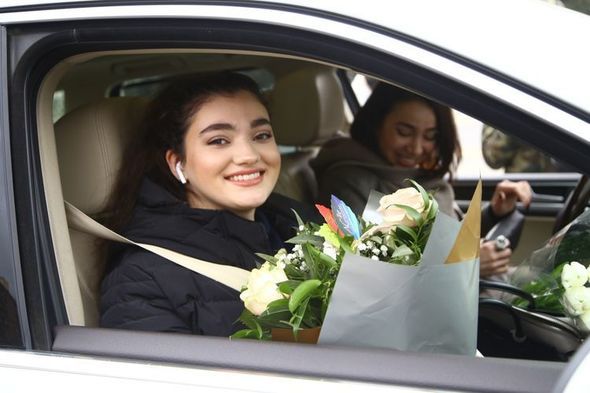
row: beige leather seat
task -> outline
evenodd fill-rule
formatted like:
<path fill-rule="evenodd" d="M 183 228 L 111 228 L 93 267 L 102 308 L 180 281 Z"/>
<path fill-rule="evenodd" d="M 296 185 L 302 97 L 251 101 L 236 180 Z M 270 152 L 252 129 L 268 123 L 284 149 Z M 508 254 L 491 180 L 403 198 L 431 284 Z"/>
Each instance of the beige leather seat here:
<path fill-rule="evenodd" d="M 124 97 L 120 98 L 106 98 L 79 108 L 66 115 L 55 124 L 55 133 L 59 167 L 64 199 L 88 215 L 100 220 L 99 214 L 104 211 L 123 157 L 123 150 L 135 133 L 147 105 L 147 100 L 140 98 Z M 79 291 L 76 290 L 76 279 L 72 277 L 61 277 L 62 286 L 67 285 L 71 286 L 64 291 L 70 298 L 66 298 L 67 308 L 70 314 L 70 320 L 83 321 L 85 326 L 98 326 L 99 314 L 98 306 L 101 280 L 104 272 L 105 260 L 98 239 L 69 227 L 69 231 Z M 78 304 L 82 304 L 82 310 L 77 309 Z M 78 295 L 82 299 L 73 299 Z"/>
<path fill-rule="evenodd" d="M 313 66 L 308 68 L 295 71 L 279 78 L 276 82 L 272 95 L 270 105 L 271 118 L 278 144 L 283 148 L 292 150 L 282 154 L 282 164 L 281 173 L 274 191 L 300 201 L 311 203 L 315 202 L 317 194 L 317 183 L 314 172 L 309 165 L 309 160 L 317 154 L 319 147 L 322 143 L 345 129 L 346 122 L 343 91 L 334 69 L 322 66 Z"/>

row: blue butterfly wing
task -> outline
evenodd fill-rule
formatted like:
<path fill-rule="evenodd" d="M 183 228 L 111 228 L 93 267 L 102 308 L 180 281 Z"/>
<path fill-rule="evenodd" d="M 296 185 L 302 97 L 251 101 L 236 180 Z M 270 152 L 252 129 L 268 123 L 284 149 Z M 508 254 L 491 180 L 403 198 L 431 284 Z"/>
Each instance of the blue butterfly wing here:
<path fill-rule="evenodd" d="M 349 235 L 356 239 L 360 238 L 360 225 L 358 220 L 356 216 L 352 211 L 343 201 L 336 197 L 337 196 L 331 195 L 331 209 L 335 220 L 340 230 L 347 235 Z"/>

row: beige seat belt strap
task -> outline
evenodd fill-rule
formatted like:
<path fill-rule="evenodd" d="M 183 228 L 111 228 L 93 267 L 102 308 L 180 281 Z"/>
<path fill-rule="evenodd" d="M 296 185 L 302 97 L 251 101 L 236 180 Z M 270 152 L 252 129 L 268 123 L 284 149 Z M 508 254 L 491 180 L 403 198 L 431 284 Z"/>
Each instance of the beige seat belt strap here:
<path fill-rule="evenodd" d="M 148 244 L 134 242 L 105 227 L 91 218 L 65 200 L 65 206 L 68 224 L 72 228 L 85 233 L 93 235 L 100 238 L 138 246 L 156 254 L 188 269 L 217 281 L 237 291 L 241 291 L 242 287 L 246 285 L 248 278 L 250 272 L 237 267 L 212 263 L 188 256 L 162 247 Z"/>

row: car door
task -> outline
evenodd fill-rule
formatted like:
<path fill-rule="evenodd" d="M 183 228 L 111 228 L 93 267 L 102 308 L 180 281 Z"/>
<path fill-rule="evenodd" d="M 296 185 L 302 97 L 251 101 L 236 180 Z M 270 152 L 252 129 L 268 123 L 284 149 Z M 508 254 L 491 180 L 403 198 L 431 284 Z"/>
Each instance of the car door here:
<path fill-rule="evenodd" d="M 100 359 L 114 358 L 142 363 L 163 363 L 177 367 L 189 367 L 204 373 L 228 369 L 236 379 L 251 374 L 370 384 L 375 387 L 475 391 L 549 391 L 564 367 L 561 363 L 493 359 L 413 353 L 374 349 L 292 345 L 269 342 L 233 341 L 223 338 L 112 330 L 73 325 L 67 305 L 70 276 L 64 275 L 69 238 L 59 179 L 51 155 L 53 124 L 49 109 L 57 77 L 69 61 L 82 61 L 100 52 L 138 52 L 186 50 L 292 57 L 305 61 L 323 63 L 343 69 L 350 68 L 362 73 L 406 86 L 435 97 L 456 108 L 486 121 L 496 119 L 497 124 L 520 135 L 528 132 L 546 137 L 541 145 L 586 172 L 590 167 L 587 161 L 588 141 L 574 146 L 575 136 L 559 133 L 557 127 L 518 106 L 507 105 L 503 89 L 515 89 L 507 78 L 480 71 L 479 66 L 394 30 L 346 15 L 348 4 L 337 13 L 311 7 L 310 3 L 300 5 L 259 2 L 236 3 L 219 1 L 214 3 L 180 3 L 136 2 L 132 4 L 66 4 L 10 9 L 0 15 L 10 52 L 3 52 L 10 78 L 7 91 L 9 119 L 3 116 L 1 144 L 11 155 L 11 167 L 3 165 L 0 179 L 14 186 L 14 197 L 2 190 L 8 217 L 15 216 L 2 224 L 1 241 L 14 245 L 14 253 L 8 252 L 2 264 L 11 266 L 24 282 L 18 293 L 27 302 L 18 301 L 21 313 L 20 325 L 26 349 Z M 488 93 L 481 87 L 494 80 L 497 90 Z M 569 111 L 564 112 L 572 122 L 584 122 Z M 519 99 L 527 93 L 519 91 Z"/>

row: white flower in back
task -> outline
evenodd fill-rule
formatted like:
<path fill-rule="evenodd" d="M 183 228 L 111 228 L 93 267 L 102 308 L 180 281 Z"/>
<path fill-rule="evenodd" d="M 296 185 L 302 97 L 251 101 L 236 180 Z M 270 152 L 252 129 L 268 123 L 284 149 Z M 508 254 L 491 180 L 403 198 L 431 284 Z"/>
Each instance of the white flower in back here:
<path fill-rule="evenodd" d="M 571 288 L 584 286 L 587 281 L 589 277 L 589 273 L 585 266 L 576 261 L 564 265 L 561 275 L 561 280 L 563 287 L 567 289 Z"/>
<path fill-rule="evenodd" d="M 575 316 L 579 316 L 587 312 L 590 312 L 590 288 L 582 286 L 578 286 L 576 287 L 572 287 L 566 290 L 563 297 L 564 303 L 566 310 L 570 315 Z"/>
<path fill-rule="evenodd" d="M 586 311 L 588 312 L 585 312 L 579 316 L 579 321 L 581 322 L 580 327 L 584 332 L 590 332 L 590 311 Z"/>
<path fill-rule="evenodd" d="M 267 262 L 266 262 L 258 269 L 252 270 L 248 278 L 247 289 L 240 294 L 240 297 L 244 303 L 246 309 L 247 309 L 255 315 L 260 315 L 267 307 L 270 302 L 283 298 L 283 296 L 279 290 L 277 284 L 288 280 L 284 270 Z"/>

